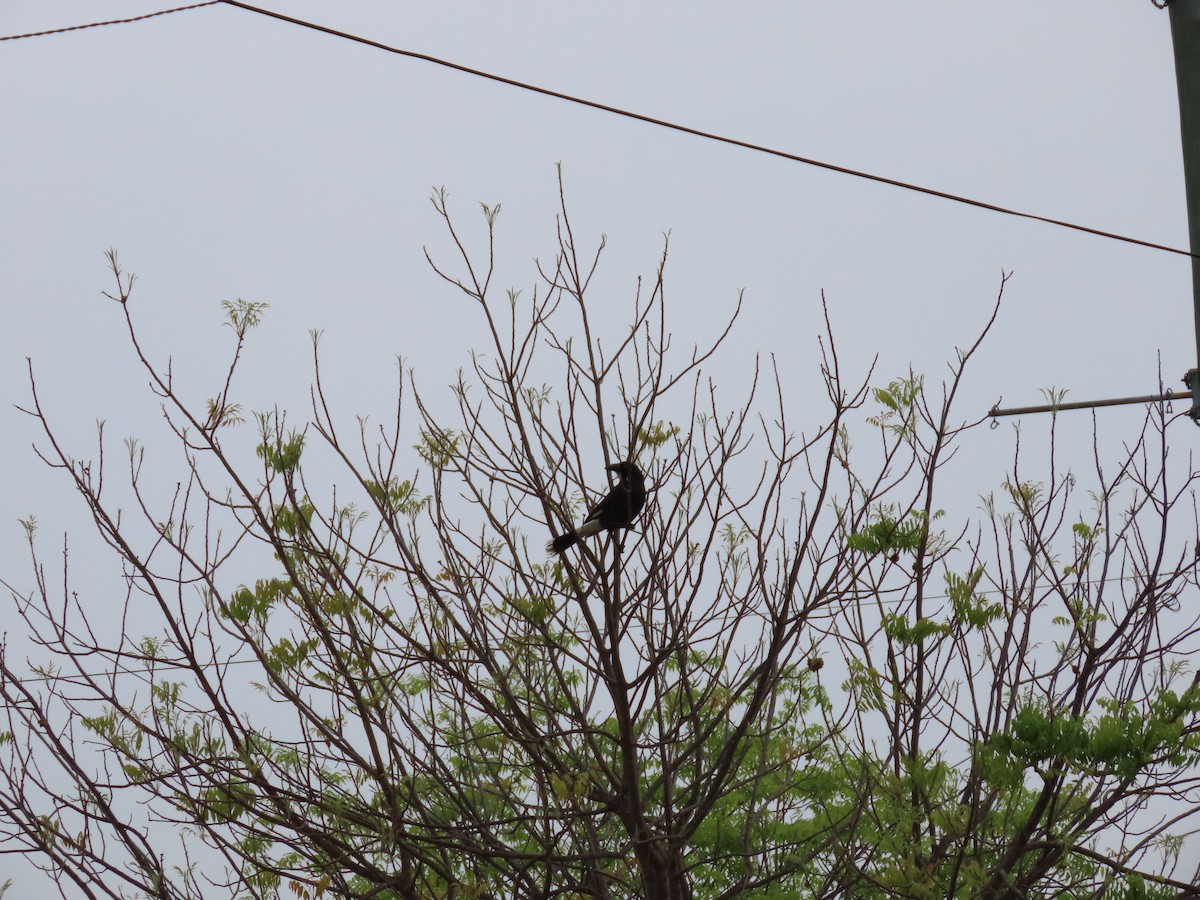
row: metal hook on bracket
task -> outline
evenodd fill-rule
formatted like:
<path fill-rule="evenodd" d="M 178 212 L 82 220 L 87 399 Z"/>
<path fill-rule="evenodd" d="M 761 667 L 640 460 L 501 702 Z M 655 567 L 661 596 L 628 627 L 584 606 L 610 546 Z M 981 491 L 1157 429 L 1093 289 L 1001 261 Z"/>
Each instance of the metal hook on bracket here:
<path fill-rule="evenodd" d="M 999 424 L 997 417 L 997 413 L 1003 400 L 1003 396 L 1001 395 L 988 413 L 992 420 L 988 428 L 991 430 L 995 430 Z"/>

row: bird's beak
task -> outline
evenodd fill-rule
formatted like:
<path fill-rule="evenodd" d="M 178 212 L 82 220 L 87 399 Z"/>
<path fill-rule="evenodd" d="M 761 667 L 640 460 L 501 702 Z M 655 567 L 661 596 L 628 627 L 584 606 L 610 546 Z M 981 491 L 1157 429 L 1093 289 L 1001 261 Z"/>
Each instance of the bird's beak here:
<path fill-rule="evenodd" d="M 620 465 L 619 463 L 615 463 L 607 466 L 605 470 L 610 472 L 617 471 Z"/>

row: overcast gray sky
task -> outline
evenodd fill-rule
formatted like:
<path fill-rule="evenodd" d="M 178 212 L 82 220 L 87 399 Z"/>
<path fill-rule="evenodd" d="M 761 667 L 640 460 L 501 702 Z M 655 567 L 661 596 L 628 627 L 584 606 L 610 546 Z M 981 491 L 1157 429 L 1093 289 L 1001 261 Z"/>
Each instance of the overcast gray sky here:
<path fill-rule="evenodd" d="M 33 424 L 12 408 L 27 399 L 25 357 L 33 357 L 45 403 L 82 455 L 100 418 L 118 435 L 145 433 L 157 416 L 127 350 L 118 311 L 98 295 L 110 286 L 102 251 L 111 246 L 139 279 L 134 298 L 152 351 L 204 385 L 228 349 L 218 301 L 238 297 L 271 303 L 267 324 L 255 338 L 243 384 L 259 402 L 302 409 L 309 378 L 307 329 L 320 327 L 338 401 L 347 414 L 386 412 L 400 353 L 428 386 L 448 382 L 479 335 L 426 266 L 421 247 L 445 245 L 427 196 L 444 184 L 461 219 L 482 234 L 477 202 L 503 203 L 499 225 L 502 284 L 528 289 L 536 282 L 533 258 L 554 252 L 555 162 L 562 161 L 577 236 L 610 240 L 597 292 L 626 315 L 636 274 L 653 272 L 664 230 L 673 233 L 668 295 L 680 343 L 709 337 L 745 287 L 747 308 L 721 363 L 736 380 L 756 353 L 776 353 L 801 421 L 819 413 L 816 338 L 824 290 L 845 362 L 861 372 L 877 353 L 881 381 L 912 366 L 933 375 L 986 321 L 1004 270 L 1014 272 L 996 329 L 964 391 L 962 413 L 1040 402 L 1039 388 L 1055 384 L 1084 399 L 1154 392 L 1160 353 L 1168 387 L 1196 362 L 1187 259 L 974 209 L 652 127 L 357 45 L 222 5 L 129 24 L 0 44 L 0 169 L 6 178 L 0 225 L 5 327 L 0 330 L 0 576 L 11 577 L 26 565 L 17 518 L 36 513 L 49 535 L 82 526 L 71 489 L 32 456 Z M 1177 247 L 1188 241 L 1168 16 L 1146 0 L 819 3 L 469 2 L 418 4 L 271 0 L 273 10 L 527 82 L 822 160 Z M 131 0 L 0 0 L 0 35 L 137 15 L 173 5 Z M 969 451 L 983 491 L 999 482 L 1013 446 L 1008 427 L 974 435 Z M 1115 443 L 1133 432 L 1141 411 L 1104 412 L 1100 434 Z M 1091 447 L 1091 417 L 1063 418 L 1064 444 Z"/>

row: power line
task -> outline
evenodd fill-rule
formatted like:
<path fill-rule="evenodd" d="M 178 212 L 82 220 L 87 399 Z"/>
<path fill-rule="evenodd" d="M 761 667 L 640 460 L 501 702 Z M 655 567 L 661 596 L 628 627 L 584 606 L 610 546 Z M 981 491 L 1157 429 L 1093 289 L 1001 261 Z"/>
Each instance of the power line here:
<path fill-rule="evenodd" d="M 16 40 L 50 35 L 104 26 L 130 23 L 202 7 L 215 5 L 222 0 L 207 0 L 207 1 L 160 11 L 129 18 L 97 22 L 82 25 L 72 26 L 32 33 L 6 36 L 0 36 L 0 41 Z"/>
<path fill-rule="evenodd" d="M 1010 216 L 1039 222 L 1101 237 L 1196 259 L 1200 256 L 1187 250 L 1019 210 L 802 156 L 777 149 L 710 132 L 498 75 L 429 55 L 388 45 L 381 42 L 234 0 L 210 0 L 204 2 L 126 19 L 95 23 L 30 34 L 0 37 L 2 41 L 54 34 L 111 24 L 122 24 L 221 3 L 322 33 L 524 90 L 686 134 L 846 175 Z"/>
<path fill-rule="evenodd" d="M 394 47 L 380 42 L 233 0 L 220 0 L 225 4 L 333 36 L 353 41 L 392 53 L 427 62 L 514 87 L 698 137 L 770 155 L 811 166 L 1007 215 L 1031 220 L 1188 257 L 1200 258 L 1190 251 L 1060 220 L 1020 211 L 942 191 L 817 160 L 668 121 L 486 72 L 425 54 Z"/>

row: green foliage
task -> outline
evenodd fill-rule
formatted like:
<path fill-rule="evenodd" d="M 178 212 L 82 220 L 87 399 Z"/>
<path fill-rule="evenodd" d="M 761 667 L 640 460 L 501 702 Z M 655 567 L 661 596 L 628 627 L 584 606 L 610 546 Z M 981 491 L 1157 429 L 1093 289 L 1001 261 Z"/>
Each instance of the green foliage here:
<path fill-rule="evenodd" d="M 514 610 L 532 623 L 540 626 L 545 625 L 551 621 L 557 610 L 558 598 L 551 594 L 530 597 L 514 596 L 507 598 L 507 604 Z"/>
<path fill-rule="evenodd" d="M 318 640 L 314 638 L 297 642 L 285 637 L 271 644 L 267 652 L 267 664 L 275 673 L 298 667 L 318 645 Z"/>
<path fill-rule="evenodd" d="M 298 465 L 303 451 L 304 441 L 304 434 L 292 431 L 286 438 L 279 437 L 265 438 L 256 449 L 257 455 L 264 460 L 269 468 L 278 474 L 286 474 L 294 471 Z"/>
<path fill-rule="evenodd" d="M 256 582 L 253 590 L 243 587 L 235 591 L 226 605 L 220 610 L 222 615 L 242 624 L 248 624 L 253 620 L 260 625 L 265 624 L 272 608 L 280 603 L 294 598 L 294 584 L 290 581 L 279 577 Z"/>
<path fill-rule="evenodd" d="M 885 634 L 891 639 L 901 643 L 915 645 L 934 635 L 942 635 L 949 632 L 949 626 L 934 621 L 927 617 L 919 617 L 915 624 L 909 625 L 907 617 L 901 614 L 890 614 L 884 616 L 882 625 Z"/>
<path fill-rule="evenodd" d="M 84 728 L 100 737 L 106 744 L 118 752 L 124 758 L 134 760 L 143 747 L 145 736 L 138 726 L 136 721 L 130 715 L 120 713 L 115 709 L 111 708 L 94 716 L 83 717 L 81 721 Z"/>
<path fill-rule="evenodd" d="M 1004 607 L 1001 602 L 990 602 L 976 593 L 977 588 L 984 572 L 983 567 L 976 567 L 964 578 L 952 572 L 947 572 L 945 576 L 947 596 L 951 602 L 955 621 L 967 630 L 983 628 L 1004 616 Z"/>
<path fill-rule="evenodd" d="M 795 875 L 739 895 L 754 898 L 797 896 L 804 890 L 813 862 L 809 846 L 830 828 L 837 815 L 841 781 L 834 775 L 826 748 L 828 734 L 823 726 L 810 722 L 816 711 L 827 708 L 827 696 L 807 671 L 801 669 L 784 672 L 781 701 L 774 712 L 746 742 L 744 754 L 726 792 L 692 838 L 694 858 L 711 860 L 695 869 L 696 896 L 714 896 L 745 877 L 752 882 L 757 873 L 794 869 Z M 727 719 L 726 696 L 715 692 L 700 705 L 682 694 L 673 697 L 675 714 L 701 734 L 709 732 L 708 746 L 714 755 L 720 748 Z M 709 660 L 695 659 L 697 665 L 713 663 Z"/>
<path fill-rule="evenodd" d="M 1072 531 L 1074 539 L 1074 549 L 1075 563 L 1064 567 L 1063 576 L 1069 576 L 1085 572 L 1088 568 L 1093 556 L 1100 550 L 1096 540 L 1104 533 L 1104 527 L 1097 525 L 1092 525 L 1081 520 L 1072 525 Z"/>
<path fill-rule="evenodd" d="M 217 398 L 211 398 L 206 401 L 207 414 L 206 419 L 207 427 L 212 428 L 244 424 L 246 420 L 239 404 L 229 403 L 223 403 Z"/>
<path fill-rule="evenodd" d="M 537 412 L 541 410 L 550 400 L 553 395 L 553 391 L 552 387 L 546 385 L 538 387 L 527 387 L 523 389 L 522 393 L 527 409 Z"/>
<path fill-rule="evenodd" d="M 857 659 L 850 659 L 848 665 L 850 674 L 842 686 L 854 698 L 856 706 L 865 711 L 882 711 L 888 699 L 883 688 L 883 677 L 876 669 Z"/>
<path fill-rule="evenodd" d="M 891 381 L 886 388 L 876 388 L 871 391 L 874 400 L 883 408 L 881 412 L 867 419 L 867 423 L 903 437 L 911 436 L 915 431 L 917 423 L 917 405 L 923 395 L 924 377 L 910 373 L 909 376 Z"/>
<path fill-rule="evenodd" d="M 1045 487 L 1042 483 L 1033 481 L 1013 482 L 1007 480 L 1002 483 L 1002 486 L 1023 516 L 1032 518 L 1045 493 Z"/>
<path fill-rule="evenodd" d="M 1148 712 L 1139 712 L 1132 704 L 1110 705 L 1112 711 L 1099 717 L 1069 717 L 1050 715 L 1037 706 L 1025 706 L 1017 713 L 1008 729 L 992 737 L 988 749 L 1002 759 L 1007 757 L 1026 767 L 1064 767 L 1070 771 L 1091 775 L 1113 773 L 1123 778 L 1131 778 L 1146 767 L 1161 761 L 1177 766 L 1200 761 L 1200 736 L 1185 733 L 1183 717 L 1200 711 L 1200 691 L 1190 690 L 1181 697 L 1168 690 L 1155 700 Z"/>
<path fill-rule="evenodd" d="M 248 330 L 261 324 L 265 311 L 269 308 L 269 304 L 262 302 L 246 301 L 239 298 L 233 301 L 221 301 L 221 306 L 225 313 L 228 320 L 226 324 L 233 328 L 239 339 L 244 338 Z"/>
<path fill-rule="evenodd" d="M 641 445 L 655 448 L 680 435 L 680 427 L 676 425 L 657 422 L 648 428 L 639 429 L 638 440 Z"/>
<path fill-rule="evenodd" d="M 460 436 L 450 429 L 430 430 L 422 428 L 420 442 L 414 446 L 423 461 L 435 469 L 444 469 L 459 451 Z"/>
<path fill-rule="evenodd" d="M 300 501 L 298 505 L 286 504 L 277 505 L 273 512 L 273 526 L 282 534 L 290 538 L 298 538 L 309 531 L 315 510 L 311 503 L 305 499 Z"/>
<path fill-rule="evenodd" d="M 254 808 L 258 795 L 251 785 L 235 781 L 231 781 L 223 785 L 207 788 L 200 792 L 193 814 L 199 823 L 218 822 L 226 823 L 240 819 Z"/>
<path fill-rule="evenodd" d="M 493 207 L 481 202 L 480 205 L 489 229 L 493 228 L 503 206 L 497 202 Z"/>
<path fill-rule="evenodd" d="M 401 480 L 393 477 L 384 483 L 373 481 L 366 482 L 367 493 L 377 505 L 386 512 L 412 517 L 428 506 L 429 498 L 421 496 L 410 480 Z"/>
<path fill-rule="evenodd" d="M 1141 875 L 1134 873 L 1129 873 L 1113 878 L 1102 894 L 1106 900 L 1179 900 L 1180 894 L 1176 889 L 1165 885 L 1154 884 Z"/>
<path fill-rule="evenodd" d="M 897 509 L 891 505 L 882 505 L 872 512 L 870 522 L 866 528 L 847 537 L 847 545 L 852 549 L 863 553 L 894 556 L 900 553 L 914 554 L 920 550 L 928 535 L 928 524 L 924 512 L 919 510 L 913 511 L 903 520 L 897 519 Z M 938 510 L 933 518 L 938 518 L 943 514 Z"/>

